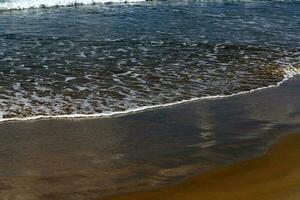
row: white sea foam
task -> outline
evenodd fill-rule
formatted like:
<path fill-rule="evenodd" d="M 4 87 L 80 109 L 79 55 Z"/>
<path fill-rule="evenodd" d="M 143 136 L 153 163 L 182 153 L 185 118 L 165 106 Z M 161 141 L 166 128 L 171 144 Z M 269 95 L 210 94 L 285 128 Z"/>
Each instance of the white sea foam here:
<path fill-rule="evenodd" d="M 66 82 L 76 79 L 76 77 L 66 77 L 65 79 L 65 83 Z"/>
<path fill-rule="evenodd" d="M 34 8 L 49 7 L 64 6 L 68 6 L 77 4 L 84 5 L 92 4 L 105 3 L 124 3 L 133 2 L 131 3 L 138 2 L 142 2 L 147 0 L 4 0 L 4 2 L 0 1 L 0 10 L 10 10 L 25 9 Z M 224 2 L 228 1 L 235 2 L 251 2 L 256 0 L 199 0 L 199 2 Z M 275 0 L 278 1 L 286 1 L 284 0 Z M 298 2 L 300 0 L 293 0 Z"/>
<path fill-rule="evenodd" d="M 201 97 L 197 97 L 186 100 L 183 100 L 175 102 L 163 104 L 147 106 L 145 106 L 134 108 L 123 111 L 111 112 L 107 112 L 91 114 L 83 114 L 51 115 L 47 116 L 41 115 L 29 117 L 21 118 L 13 118 L 1 119 L 1 115 L 5 114 L 4 113 L 0 113 L 0 122 L 11 121 L 25 121 L 29 120 L 48 119 L 75 118 L 104 118 L 116 116 L 120 116 L 128 114 L 133 113 L 159 108 L 172 106 L 180 104 L 187 103 L 199 100 L 207 100 L 220 99 L 227 98 L 235 96 L 242 95 L 266 89 L 275 87 L 279 87 L 281 84 L 297 75 L 300 75 L 300 68 L 296 68 L 292 66 L 288 67 L 284 70 L 285 74 L 283 80 L 275 84 L 250 90 L 248 91 L 244 91 L 236 93 L 229 95 L 218 95 Z"/>
<path fill-rule="evenodd" d="M 116 3 L 135 2 L 141 2 L 145 0 L 9 0 L 11 1 L 0 2 L 0 10 L 6 10 L 25 9 L 32 8 L 49 7 L 62 6 L 66 6 L 78 4 L 89 5 L 87 4 L 106 3 L 111 3 L 109 2 Z"/>

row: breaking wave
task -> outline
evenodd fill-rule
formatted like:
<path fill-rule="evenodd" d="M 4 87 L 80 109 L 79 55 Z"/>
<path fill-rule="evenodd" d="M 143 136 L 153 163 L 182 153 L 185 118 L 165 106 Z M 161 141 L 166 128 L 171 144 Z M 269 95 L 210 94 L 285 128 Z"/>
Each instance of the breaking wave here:
<path fill-rule="evenodd" d="M 145 0 L 46 0 L 48 1 L 42 0 L 10 0 L 12 1 L 7 1 L 1 2 L 0 0 L 0 10 L 16 10 L 20 9 L 39 8 L 44 8 L 57 7 L 64 6 L 81 5 L 85 5 L 103 3 L 117 3 L 138 2 L 142 2 Z"/>
<path fill-rule="evenodd" d="M 152 1 L 150 0 L 0 0 L 0 11 L 7 10 L 19 10 L 23 9 L 40 8 L 62 7 L 63 6 L 85 5 L 97 4 L 106 3 L 133 3 L 137 2 Z M 197 0 L 197 2 L 205 2 L 203 3 L 212 2 L 219 2 L 223 3 L 230 2 L 258 2 L 263 0 Z M 299 0 L 273 0 L 273 2 L 299 2 Z M 178 2 L 179 1 L 175 1 L 173 2 Z"/>

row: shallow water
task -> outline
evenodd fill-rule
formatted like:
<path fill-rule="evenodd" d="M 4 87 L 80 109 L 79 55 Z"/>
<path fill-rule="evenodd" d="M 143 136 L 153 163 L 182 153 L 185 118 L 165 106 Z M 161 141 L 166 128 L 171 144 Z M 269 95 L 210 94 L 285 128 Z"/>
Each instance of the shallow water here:
<path fill-rule="evenodd" d="M 299 67 L 300 25 L 300 3 L 294 2 L 246 1 L 237 3 L 224 1 L 205 2 L 183 1 L 168 1 L 164 2 L 148 2 L 124 4 L 102 4 L 40 9 L 9 10 L 16 7 L 4 7 L 5 3 L 0 3 L 0 55 L 0 118 L 21 118 L 42 115 L 48 116 L 53 115 L 112 113 L 140 107 L 169 103 L 199 97 L 218 95 L 226 95 L 275 84 L 283 79 L 288 71 Z M 25 1 L 14 1 L 17 6 L 19 2 L 29 2 Z M 39 8 L 39 1 L 33 1 Z"/>

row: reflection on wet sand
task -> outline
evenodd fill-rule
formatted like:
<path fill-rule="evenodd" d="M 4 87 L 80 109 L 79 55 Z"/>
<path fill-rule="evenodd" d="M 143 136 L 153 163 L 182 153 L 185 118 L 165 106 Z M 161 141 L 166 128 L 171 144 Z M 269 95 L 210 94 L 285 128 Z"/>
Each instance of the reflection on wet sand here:
<path fill-rule="evenodd" d="M 118 117 L 103 119 L 75 120 L 45 120 L 25 122 L 9 122 L 0 124 L 0 199 L 28 200 L 85 199 L 96 199 L 102 196 L 163 185 L 175 182 L 187 176 L 203 172 L 216 167 L 252 157 L 264 151 L 277 138 L 283 133 L 296 132 L 300 130 L 299 119 L 300 106 L 298 102 L 300 95 L 300 81 L 296 78 L 287 82 L 280 87 L 225 99 L 202 101 Z"/>
<path fill-rule="evenodd" d="M 114 196 L 105 200 L 151 200 L 155 199 L 172 200 L 197 200 L 201 199 L 210 200 L 230 200 L 234 199 L 245 200 L 256 200 L 260 199 L 269 200 L 298 200 L 300 197 L 299 187 L 300 181 L 300 134 L 286 136 L 276 144 L 264 155 L 256 159 L 242 162 L 232 165 L 217 169 L 202 175 L 194 177 L 188 180 L 174 186 L 161 188 L 155 190 L 128 194 L 126 195 Z"/>

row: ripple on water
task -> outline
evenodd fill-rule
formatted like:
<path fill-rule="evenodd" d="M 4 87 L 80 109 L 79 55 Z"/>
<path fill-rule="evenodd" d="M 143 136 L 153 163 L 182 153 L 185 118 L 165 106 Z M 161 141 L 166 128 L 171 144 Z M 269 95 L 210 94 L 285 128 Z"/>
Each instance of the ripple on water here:
<path fill-rule="evenodd" d="M 238 3 L 225 8 L 224 13 L 215 7 L 220 5 L 215 3 L 209 5 L 200 3 L 172 4 L 160 2 L 156 4 L 150 3 L 135 6 L 115 5 L 90 6 L 77 8 L 65 8 L 23 12 L 2 13 L 3 17 L 0 21 L 0 45 L 0 118 L 22 118 L 35 116 L 72 115 L 86 115 L 117 112 L 170 103 L 191 99 L 220 95 L 228 95 L 276 84 L 286 77 L 288 71 L 299 67 L 299 24 L 294 22 L 287 25 L 279 22 L 286 19 L 286 13 L 296 15 L 295 20 L 299 22 L 296 12 L 276 13 L 276 9 L 268 10 L 269 14 L 262 20 L 260 10 L 249 9 Z M 6 24 L 7 20 L 14 21 L 15 27 Z M 75 23 L 74 18 L 80 19 Z M 284 32 L 286 37 L 281 37 Z"/>

